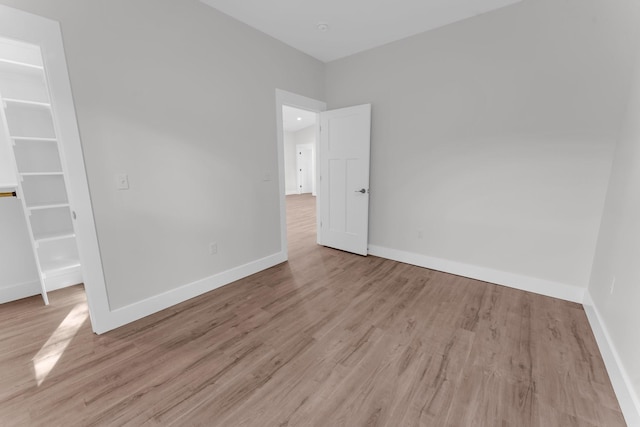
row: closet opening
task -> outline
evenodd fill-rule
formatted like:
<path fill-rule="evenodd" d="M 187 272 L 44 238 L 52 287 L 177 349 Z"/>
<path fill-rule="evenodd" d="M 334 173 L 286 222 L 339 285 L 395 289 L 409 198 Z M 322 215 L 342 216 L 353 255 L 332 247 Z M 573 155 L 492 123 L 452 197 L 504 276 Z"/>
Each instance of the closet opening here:
<path fill-rule="evenodd" d="M 48 292 L 83 283 L 81 264 L 73 221 L 73 212 L 69 196 L 67 171 L 60 134 L 56 124 L 56 112 L 51 101 L 47 72 L 39 46 L 6 38 L 0 38 L 0 142 L 2 153 L 0 179 L 1 191 L 15 193 L 16 197 L 0 198 L 0 232 L 4 237 L 0 242 L 0 287 L 3 291 L 0 295 L 2 303 L 40 293 L 45 304 L 49 304 Z"/>
<path fill-rule="evenodd" d="M 71 305 L 84 304 L 85 310 L 56 326 L 71 337 L 69 326 L 90 322 L 94 332 L 101 333 L 114 328 L 113 314 L 110 310 L 79 132 L 60 25 L 56 21 L 0 4 L 0 145 L 0 192 L 15 192 L 17 197 L 0 198 L 0 303 L 24 300 L 7 306 L 8 310 L 40 303 L 38 297 L 22 300 L 26 297 L 41 294 L 45 304 L 49 297 L 48 293 L 55 289 L 53 301 L 64 300 Z M 69 286 L 83 282 L 83 287 Z"/>

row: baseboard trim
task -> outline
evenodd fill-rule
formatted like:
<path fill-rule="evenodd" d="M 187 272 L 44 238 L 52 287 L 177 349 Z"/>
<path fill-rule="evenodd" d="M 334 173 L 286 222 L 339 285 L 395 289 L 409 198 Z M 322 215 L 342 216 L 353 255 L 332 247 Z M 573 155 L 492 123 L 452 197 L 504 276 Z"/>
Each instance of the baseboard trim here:
<path fill-rule="evenodd" d="M 45 278 L 45 286 L 48 292 L 49 292 L 68 287 L 82 283 L 83 281 L 82 271 L 80 266 L 72 269 L 65 270 L 61 273 L 49 276 Z"/>
<path fill-rule="evenodd" d="M 34 281 L 32 282 L 27 282 L 16 284 L 6 287 L 0 288 L 0 304 L 18 300 L 40 294 L 41 292 L 40 281 Z"/>
<path fill-rule="evenodd" d="M 619 403 L 626 422 L 630 426 L 640 426 L 640 398 L 634 391 L 631 379 L 625 370 L 615 346 L 598 310 L 593 301 L 589 291 L 586 291 L 583 306 L 593 332 Z"/>
<path fill-rule="evenodd" d="M 190 283 L 169 291 L 123 307 L 115 309 L 110 311 L 107 320 L 96 333 L 100 334 L 132 322 L 213 290 L 231 283 L 281 263 L 287 260 L 285 252 L 280 252 L 194 282 Z"/>
<path fill-rule="evenodd" d="M 426 268 L 496 284 L 578 303 L 583 303 L 585 289 L 575 286 L 501 271 L 428 256 L 369 244 L 368 253 L 372 255 Z"/>

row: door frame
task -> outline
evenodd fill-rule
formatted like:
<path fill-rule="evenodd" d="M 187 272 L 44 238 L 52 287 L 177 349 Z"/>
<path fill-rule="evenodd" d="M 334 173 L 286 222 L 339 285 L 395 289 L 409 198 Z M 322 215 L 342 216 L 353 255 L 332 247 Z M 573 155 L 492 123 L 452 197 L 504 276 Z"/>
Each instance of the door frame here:
<path fill-rule="evenodd" d="M 285 177 L 284 156 L 284 136 L 282 106 L 288 106 L 318 113 L 325 111 L 327 107 L 325 102 L 310 98 L 280 89 L 275 89 L 276 107 L 277 150 L 280 211 L 280 221 L 281 251 L 286 261 L 288 258 L 288 249 L 286 215 Z M 317 226 L 316 231 L 317 243 L 321 244 L 320 240 L 319 225 L 319 212 L 321 200 L 317 196 L 316 203 L 316 214 Z M 318 147 L 320 124 L 319 126 L 319 116 L 316 120 L 316 158 L 319 156 Z M 318 180 L 319 168 L 316 168 L 316 183 Z"/>
<path fill-rule="evenodd" d="M 110 329 L 109 324 L 110 310 L 94 218 L 81 143 L 67 66 L 60 26 L 56 21 L 6 6 L 0 4 L 0 36 L 7 38 L 32 44 L 40 47 L 43 59 L 52 107 L 54 124 L 59 141 L 60 153 L 66 169 L 68 191 L 70 204 L 75 215 L 74 225 L 91 322 L 93 331 L 99 334 Z"/>

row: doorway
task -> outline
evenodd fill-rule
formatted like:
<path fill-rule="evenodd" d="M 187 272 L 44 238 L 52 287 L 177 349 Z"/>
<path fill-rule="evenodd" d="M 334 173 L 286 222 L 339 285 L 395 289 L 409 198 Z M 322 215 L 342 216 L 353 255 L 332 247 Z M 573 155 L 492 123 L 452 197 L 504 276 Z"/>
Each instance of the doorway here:
<path fill-rule="evenodd" d="M 2 288 L 17 288 L 10 292 L 2 292 L 0 302 L 6 302 L 10 299 L 39 292 L 45 304 L 49 304 L 48 293 L 69 286 L 81 284 L 83 280 L 67 189 L 65 165 L 60 155 L 61 145 L 54 124 L 55 113 L 50 100 L 47 75 L 43 64 L 41 51 L 38 46 L 0 37 L 0 143 L 6 149 L 0 169 L 13 172 L 13 176 L 5 178 L 5 185 L 12 186 L 18 200 L 7 201 L 1 206 L 0 227 L 4 236 L 8 235 L 8 229 L 13 229 L 11 239 L 2 242 L 20 250 L 9 255 L 21 256 L 17 262 L 11 262 L 11 257 L 3 257 L 0 267 L 3 272 L 0 282 Z M 31 251 L 23 252 L 24 247 L 31 247 Z M 39 286 L 32 285 L 39 282 Z"/>
<path fill-rule="evenodd" d="M 279 172 L 281 244 L 282 259 L 288 260 L 286 200 L 286 186 L 284 112 L 290 107 L 315 113 L 316 118 L 315 133 L 315 145 L 318 161 L 314 176 L 319 188 L 316 204 L 316 240 L 317 244 L 366 256 L 368 251 L 369 164 L 370 150 L 371 104 L 365 104 L 326 111 L 326 103 L 276 89 L 277 141 Z M 300 191 L 299 183 L 296 192 Z"/>
<path fill-rule="evenodd" d="M 316 163 L 315 157 L 317 142 L 317 113 L 295 107 L 284 105 L 282 109 L 283 143 L 285 175 L 285 195 L 312 193 L 315 197 L 316 193 L 315 167 Z"/>
<path fill-rule="evenodd" d="M 282 106 L 283 127 L 283 139 L 285 174 L 285 192 L 287 215 L 287 233 L 289 248 L 296 252 L 310 244 L 314 244 L 316 240 L 316 199 L 315 188 L 316 184 L 315 173 L 315 156 L 317 143 L 316 139 L 317 131 L 317 113 L 294 107 L 286 105 Z"/>
<path fill-rule="evenodd" d="M 33 209 L 38 203 L 37 197 L 45 198 L 40 202 L 51 209 L 52 218 L 40 218 L 39 225 L 64 225 L 62 229 L 49 233 L 39 228 L 36 233 L 48 243 L 51 238 L 69 241 L 69 224 L 60 212 L 67 208 L 77 246 L 78 263 L 72 265 L 81 265 L 81 276 L 84 283 L 93 331 L 99 333 L 110 329 L 111 312 L 109 308 L 93 213 L 74 106 L 59 22 L 4 6 L 0 6 L 0 37 L 20 43 L 36 46 L 39 50 L 48 90 L 48 103 L 37 100 L 26 102 L 14 102 L 14 109 L 39 109 L 34 117 L 45 120 L 47 115 L 42 112 L 49 108 L 54 114 L 49 113 L 49 124 L 56 135 L 38 135 L 44 128 L 32 129 L 35 134 L 18 134 L 29 129 L 20 126 L 39 122 L 30 120 L 26 123 L 18 114 L 12 142 L 23 137 L 22 142 L 44 145 L 43 151 L 36 152 L 25 165 L 45 167 L 45 169 L 26 172 L 30 177 L 24 183 L 35 188 Z M 48 172 L 50 165 L 39 164 L 40 155 L 53 148 L 44 144 L 58 142 L 61 169 Z M 52 264 L 70 265 L 66 256 L 51 256 Z M 30 62 L 23 60 L 5 62 L 10 67 L 25 67 Z M 65 204 L 51 196 L 66 193 L 68 198 Z M 48 180 L 43 190 L 33 183 L 38 180 Z M 26 144 L 26 151 L 33 149 L 33 144 Z M 27 67 L 38 72 L 38 67 Z M 68 250 L 72 252 L 73 247 L 69 245 Z"/>
<path fill-rule="evenodd" d="M 277 125 L 280 205 L 281 231 L 281 250 L 287 260 L 289 244 L 287 233 L 288 219 L 303 214 L 300 218 L 306 220 L 305 233 L 312 233 L 312 237 L 318 244 L 317 221 L 317 213 L 318 205 L 315 200 L 317 176 L 316 161 L 317 145 L 319 130 L 318 113 L 326 109 L 326 103 L 281 90 L 276 89 L 276 113 Z M 308 225 L 310 216 L 314 217 L 311 223 L 314 227 Z M 290 211 L 287 215 L 287 206 L 296 211 Z"/>

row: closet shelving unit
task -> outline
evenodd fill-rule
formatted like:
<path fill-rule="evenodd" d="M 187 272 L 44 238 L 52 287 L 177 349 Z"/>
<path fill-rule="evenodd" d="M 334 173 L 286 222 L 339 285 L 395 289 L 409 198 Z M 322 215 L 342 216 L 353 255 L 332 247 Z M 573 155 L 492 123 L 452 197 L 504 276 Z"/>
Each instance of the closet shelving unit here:
<path fill-rule="evenodd" d="M 47 291 L 72 283 L 60 285 L 60 277 L 80 276 L 80 264 L 66 182 L 66 177 L 60 142 L 57 137 L 54 115 L 51 105 L 45 72 L 38 47 L 31 46 L 2 48 L 0 44 L 0 124 L 3 137 L 10 145 L 17 174 L 16 194 L 21 201 L 39 275 L 43 300 L 48 305 Z M 15 53 L 17 58 L 6 57 Z"/>

